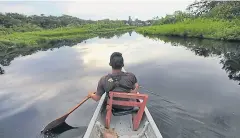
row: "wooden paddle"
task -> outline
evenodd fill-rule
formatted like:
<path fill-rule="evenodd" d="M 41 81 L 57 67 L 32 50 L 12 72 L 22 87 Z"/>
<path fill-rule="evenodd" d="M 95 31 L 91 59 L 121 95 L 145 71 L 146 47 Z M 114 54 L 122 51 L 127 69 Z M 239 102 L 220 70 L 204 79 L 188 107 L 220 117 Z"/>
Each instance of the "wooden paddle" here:
<path fill-rule="evenodd" d="M 41 133 L 45 134 L 50 131 L 62 125 L 66 124 L 65 121 L 68 116 L 80 106 L 90 98 L 88 95 L 87 98 L 86 96 L 84 100 L 83 100 L 77 105 L 73 108 L 67 113 L 61 117 L 60 117 L 57 119 L 48 124 L 44 129 L 44 130 L 41 131 Z"/>

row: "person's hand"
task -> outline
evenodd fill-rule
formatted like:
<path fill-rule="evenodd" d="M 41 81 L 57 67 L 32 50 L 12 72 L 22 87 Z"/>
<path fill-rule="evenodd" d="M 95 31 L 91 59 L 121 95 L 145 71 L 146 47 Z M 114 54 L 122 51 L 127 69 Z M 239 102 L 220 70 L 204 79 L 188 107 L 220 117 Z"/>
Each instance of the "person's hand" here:
<path fill-rule="evenodd" d="M 133 90 L 131 90 L 130 93 L 135 93 L 139 92 L 135 89 Z"/>
<path fill-rule="evenodd" d="M 89 92 L 88 95 L 89 98 L 93 98 L 91 97 L 96 93 L 94 92 Z"/>

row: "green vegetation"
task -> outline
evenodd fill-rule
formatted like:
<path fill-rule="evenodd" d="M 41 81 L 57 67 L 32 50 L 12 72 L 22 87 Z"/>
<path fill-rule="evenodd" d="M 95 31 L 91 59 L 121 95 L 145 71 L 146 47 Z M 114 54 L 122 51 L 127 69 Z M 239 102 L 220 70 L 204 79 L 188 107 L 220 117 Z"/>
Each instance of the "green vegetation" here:
<path fill-rule="evenodd" d="M 131 29 L 134 27 L 122 27 L 109 29 L 107 28 L 98 29 L 88 28 L 84 26 L 80 28 L 64 28 L 49 30 L 38 31 L 21 33 L 15 33 L 1 36 L 0 41 L 1 42 L 6 44 L 6 43 L 10 44 L 11 42 L 12 46 L 13 46 L 18 44 L 31 46 L 35 46 L 39 44 L 45 43 L 49 41 L 56 40 L 72 39 L 72 40 L 81 38 L 84 39 L 94 37 L 98 34 L 102 32 L 107 32 Z"/>
<path fill-rule="evenodd" d="M 113 20 L 105 19 L 96 21 L 90 20 L 85 20 L 74 17 L 68 15 L 56 16 L 46 16 L 43 14 L 39 15 L 41 16 L 36 15 L 28 16 L 22 14 L 14 13 L 0 13 L 0 35 L 5 35 L 17 32 L 25 32 L 38 31 L 50 29 L 63 28 L 76 28 L 84 26 L 101 28 L 109 28 L 107 29 L 119 27 L 126 26 L 127 24 L 131 26 L 140 26 L 147 25 L 150 23 L 147 21 L 142 21 L 137 19 L 136 18 L 134 22 L 129 15 L 129 20 Z"/>
<path fill-rule="evenodd" d="M 103 33 L 107 33 L 114 32 L 122 30 L 130 30 L 135 27 L 125 24 L 129 21 L 119 20 L 111 20 L 107 19 L 95 21 L 88 20 L 84 20 L 74 17 L 66 15 L 60 16 L 59 17 L 55 16 L 46 16 L 42 14 L 41 16 L 34 15 L 32 16 L 26 16 L 21 14 L 15 13 L 9 13 L 1 14 L 0 12 L 0 50 L 4 50 L 15 47 L 19 48 L 28 47 L 41 47 L 49 45 L 53 43 L 80 42 L 89 38 L 95 37 L 100 35 Z"/>
<path fill-rule="evenodd" d="M 35 15 L 31 16 L 26 16 L 21 14 L 15 13 L 9 13 L 1 14 L 0 12 L 0 64 L 5 66 L 9 65 L 12 60 L 16 57 L 20 55 L 28 55 L 40 50 L 46 50 L 54 48 L 58 48 L 65 45 L 70 46 L 75 45 L 84 41 L 90 38 L 96 37 L 107 38 L 111 38 L 115 36 L 119 37 L 123 34 L 132 30 L 136 27 L 135 26 L 129 25 L 128 21 L 120 20 L 111 20 L 107 19 L 95 21 L 88 20 L 84 20 L 74 17 L 66 15 L 60 16 L 47 16 L 43 15 L 39 16 Z M 131 23 L 136 23 L 132 21 Z"/>
<path fill-rule="evenodd" d="M 54 16 L 46 16 L 43 14 L 40 16 L 34 15 L 30 16 L 22 15 L 24 14 L 12 13 L 8 13 L 4 14 L 0 13 L 0 35 L 3 34 L 9 34 L 15 32 L 22 32 L 37 31 L 45 29 L 51 29 L 63 27 L 69 27 L 82 25 L 95 23 L 94 21 L 78 19 L 78 18 L 66 15 L 58 16 L 60 17 Z"/>
<path fill-rule="evenodd" d="M 236 1 L 209 1 L 203 0 L 199 2 L 196 2 L 188 6 L 187 12 L 177 11 L 172 15 L 168 15 L 165 17 L 160 19 L 156 18 L 153 23 L 153 26 L 137 28 L 137 32 L 146 35 L 160 35 L 175 36 L 188 37 L 207 38 L 211 39 L 232 40 L 240 40 L 240 2 Z"/>
<path fill-rule="evenodd" d="M 95 21 L 89 20 L 85 20 L 66 15 L 58 16 L 60 17 L 54 16 L 36 15 L 28 16 L 16 13 L 6 13 L 4 14 L 0 13 L 0 57 L 6 56 L 6 54 L 11 54 L 12 52 L 21 51 L 20 48 L 24 51 L 35 51 L 41 49 L 56 47 L 64 45 L 69 45 L 78 43 L 90 38 L 97 37 L 104 37 L 109 38 L 113 37 L 113 34 L 119 36 L 124 32 L 132 30 L 137 26 L 147 26 L 145 27 L 140 27 L 136 29 L 139 33 L 150 36 L 151 35 L 159 35 L 174 36 L 203 38 L 227 40 L 240 40 L 240 2 L 236 1 L 212 1 L 200 0 L 202 1 L 197 1 L 187 7 L 187 12 L 177 11 L 172 14 L 160 19 L 157 17 L 152 20 L 142 21 L 137 19 L 133 20 L 129 15 L 129 20 L 111 20 L 107 19 Z"/>
<path fill-rule="evenodd" d="M 125 25 L 121 22 L 116 22 L 110 23 L 112 22 L 106 23 L 99 22 L 95 24 L 90 24 L 84 25 L 77 27 L 70 27 L 51 29 L 38 31 L 19 33 L 21 32 L 18 32 L 6 35 L 2 35 L 0 39 L 0 49 L 4 49 L 10 47 L 15 47 L 36 46 L 49 45 L 47 44 L 53 43 L 57 41 L 78 41 L 80 42 L 89 38 L 95 37 L 104 32 L 111 32 L 123 30 L 130 30 L 134 28 L 133 26 L 127 26 Z"/>
<path fill-rule="evenodd" d="M 75 36 L 77 37 L 74 40 L 72 37 L 68 39 L 64 39 L 60 40 L 59 37 L 55 40 L 49 41 L 49 43 L 43 43 L 38 45 L 32 46 L 24 46 L 20 44 L 19 44 L 16 46 L 9 46 L 6 42 L 6 48 L 2 48 L 0 51 L 0 64 L 4 66 L 8 66 L 14 58 L 20 56 L 24 56 L 32 54 L 40 50 L 42 51 L 51 50 L 54 48 L 59 48 L 65 45 L 69 46 L 73 46 L 77 44 L 77 43 L 86 42 L 85 40 L 91 38 L 89 37 L 93 37 L 97 36 L 101 38 L 104 38 L 109 39 L 116 36 L 119 37 L 124 34 L 128 32 L 130 36 L 132 32 L 133 31 L 125 30 L 125 29 L 123 30 L 103 32 L 99 32 L 96 34 L 88 35 L 88 37 L 85 37 L 87 35 L 80 35 L 84 37 Z M 0 44 L 0 45 L 4 45 L 2 44 Z"/>
<path fill-rule="evenodd" d="M 137 31 L 140 33 L 147 35 L 158 35 L 177 36 L 188 37 L 207 38 L 213 39 L 230 40 L 240 40 L 240 24 L 238 23 L 240 20 L 234 20 L 230 21 L 218 20 L 203 18 L 198 18 L 193 20 L 189 19 L 173 24 L 160 25 L 147 27 L 138 28 Z"/>

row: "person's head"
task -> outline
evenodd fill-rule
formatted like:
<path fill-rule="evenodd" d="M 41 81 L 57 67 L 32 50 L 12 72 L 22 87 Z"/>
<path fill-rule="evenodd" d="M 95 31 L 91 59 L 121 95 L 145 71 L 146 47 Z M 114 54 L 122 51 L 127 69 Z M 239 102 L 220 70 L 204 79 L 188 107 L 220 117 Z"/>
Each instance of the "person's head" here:
<path fill-rule="evenodd" d="M 121 53 L 117 52 L 116 52 L 112 53 L 112 55 L 110 57 L 110 62 L 109 65 L 113 68 L 111 69 L 117 70 L 121 70 L 124 65 L 124 60 Z"/>

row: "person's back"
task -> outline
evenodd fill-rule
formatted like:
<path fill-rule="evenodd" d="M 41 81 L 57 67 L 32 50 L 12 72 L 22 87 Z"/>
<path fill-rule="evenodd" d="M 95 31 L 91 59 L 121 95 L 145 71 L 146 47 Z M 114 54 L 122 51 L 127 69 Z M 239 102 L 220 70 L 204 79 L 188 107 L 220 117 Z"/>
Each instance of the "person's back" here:
<path fill-rule="evenodd" d="M 105 76 L 104 76 L 101 78 L 98 86 L 97 93 L 100 96 L 106 92 L 108 93 L 109 91 L 120 92 L 126 92 L 128 93 L 133 92 L 131 91 L 135 89 L 135 83 L 137 83 L 137 80 L 134 74 L 126 72 L 119 72 L 115 73 L 109 74 Z M 112 106 L 115 108 L 130 109 L 130 108 L 114 105 Z M 113 98 L 116 100 L 126 100 L 128 99 L 118 98 Z"/>
<path fill-rule="evenodd" d="M 124 61 L 121 53 L 117 52 L 114 52 L 111 56 L 109 65 L 112 66 L 112 73 L 104 76 L 99 80 L 96 94 L 91 93 L 89 96 L 93 99 L 97 101 L 99 100 L 102 95 L 103 95 L 106 91 L 108 95 L 108 91 L 121 92 L 135 93 L 139 90 L 138 89 L 137 79 L 133 73 L 125 72 L 122 71 L 122 67 L 124 66 Z M 114 108 L 119 109 L 130 109 L 129 107 L 117 106 L 113 106 Z M 125 100 L 127 99 L 119 98 L 114 98 L 117 100 Z"/>

